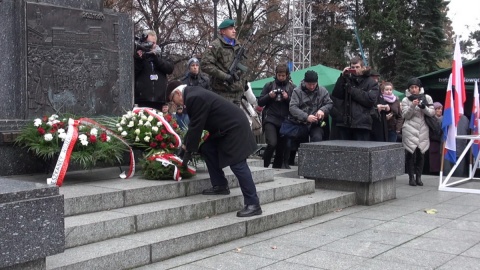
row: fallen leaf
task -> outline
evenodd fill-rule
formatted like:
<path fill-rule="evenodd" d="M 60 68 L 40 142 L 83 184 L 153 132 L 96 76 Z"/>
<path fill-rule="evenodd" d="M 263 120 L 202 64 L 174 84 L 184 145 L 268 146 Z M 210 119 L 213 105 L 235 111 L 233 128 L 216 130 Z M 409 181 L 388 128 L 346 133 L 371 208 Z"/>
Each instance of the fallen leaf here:
<path fill-rule="evenodd" d="M 344 209 L 339 208 L 341 209 L 337 209 L 333 211 L 335 212 L 339 212 L 343 210 Z"/>
<path fill-rule="evenodd" d="M 277 249 L 277 247 L 276 246 L 272 246 L 271 249 Z"/>
<path fill-rule="evenodd" d="M 435 209 L 425 209 L 425 211 L 424 209 L 425 213 L 430 214 L 436 214 L 438 211 Z"/>
<path fill-rule="evenodd" d="M 236 248 L 235 251 L 237 252 L 239 252 L 243 249 L 239 248 Z"/>

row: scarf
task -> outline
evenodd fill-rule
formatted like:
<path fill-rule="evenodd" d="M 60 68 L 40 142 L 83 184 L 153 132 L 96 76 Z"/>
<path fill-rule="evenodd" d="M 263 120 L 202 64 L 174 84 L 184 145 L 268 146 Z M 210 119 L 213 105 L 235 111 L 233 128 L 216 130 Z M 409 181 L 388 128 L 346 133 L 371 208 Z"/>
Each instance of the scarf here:
<path fill-rule="evenodd" d="M 395 102 L 397 98 L 396 96 L 392 94 L 390 95 L 383 94 L 383 97 L 386 102 L 391 103 Z"/>

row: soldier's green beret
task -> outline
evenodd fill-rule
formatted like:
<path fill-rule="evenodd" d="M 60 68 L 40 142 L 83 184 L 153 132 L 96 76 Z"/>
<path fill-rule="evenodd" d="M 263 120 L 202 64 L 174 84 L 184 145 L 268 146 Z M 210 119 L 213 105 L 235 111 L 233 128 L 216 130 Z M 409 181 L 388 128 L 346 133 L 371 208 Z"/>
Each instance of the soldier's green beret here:
<path fill-rule="evenodd" d="M 223 21 L 218 27 L 218 29 L 222 29 L 227 28 L 231 26 L 235 26 L 235 20 L 229 19 L 227 19 Z"/>

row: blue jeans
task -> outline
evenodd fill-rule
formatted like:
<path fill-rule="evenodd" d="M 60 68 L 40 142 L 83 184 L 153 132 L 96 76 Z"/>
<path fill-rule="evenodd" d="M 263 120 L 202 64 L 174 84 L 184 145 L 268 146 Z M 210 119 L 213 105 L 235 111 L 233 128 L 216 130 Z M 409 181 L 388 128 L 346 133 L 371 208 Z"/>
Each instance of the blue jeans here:
<path fill-rule="evenodd" d="M 389 130 L 388 133 L 388 142 L 397 142 L 397 132 L 392 130 Z"/>

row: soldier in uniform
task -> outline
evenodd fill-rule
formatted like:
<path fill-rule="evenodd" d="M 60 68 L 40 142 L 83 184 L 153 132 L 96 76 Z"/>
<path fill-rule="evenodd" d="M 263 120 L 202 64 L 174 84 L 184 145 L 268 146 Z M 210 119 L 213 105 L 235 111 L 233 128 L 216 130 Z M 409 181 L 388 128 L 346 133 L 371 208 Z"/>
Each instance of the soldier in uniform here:
<path fill-rule="evenodd" d="M 225 19 L 219 26 L 220 36 L 213 41 L 211 43 L 202 58 L 202 68 L 204 72 L 210 75 L 211 83 L 211 87 L 213 91 L 236 104 L 240 105 L 240 100 L 244 90 L 244 86 L 242 83 L 242 79 L 235 81 L 235 79 L 232 75 L 228 73 L 228 69 L 233 62 L 237 52 L 241 47 L 236 38 L 235 21 L 231 19 Z"/>
<path fill-rule="evenodd" d="M 200 72 L 200 63 L 198 59 L 194 57 L 187 62 L 188 71 L 187 74 L 180 79 L 181 82 L 189 86 L 200 86 L 206 89 L 211 90 L 210 83 L 208 76 Z"/>

